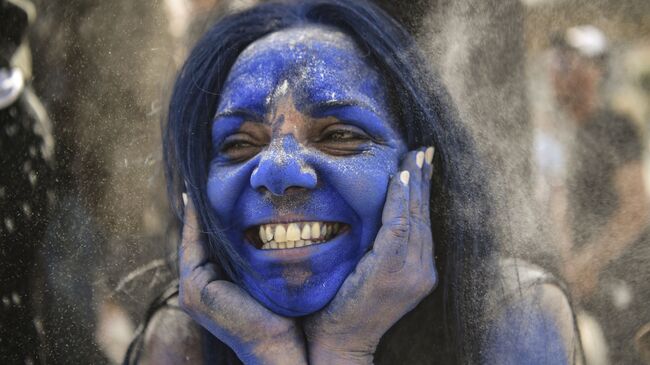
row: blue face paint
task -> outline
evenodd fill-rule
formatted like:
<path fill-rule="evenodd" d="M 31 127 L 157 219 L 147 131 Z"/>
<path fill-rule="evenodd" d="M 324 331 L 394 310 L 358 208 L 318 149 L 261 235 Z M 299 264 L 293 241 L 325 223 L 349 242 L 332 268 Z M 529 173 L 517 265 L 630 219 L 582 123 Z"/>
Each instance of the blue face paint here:
<path fill-rule="evenodd" d="M 407 151 L 389 111 L 386 85 L 376 69 L 347 35 L 327 28 L 313 26 L 276 32 L 251 44 L 240 56 L 230 72 L 223 89 L 212 131 L 213 154 L 207 185 L 208 198 L 232 246 L 250 266 L 252 271 L 240 269 L 241 285 L 255 298 L 274 312 L 289 316 L 305 315 L 320 309 L 332 299 L 345 279 L 372 244 L 379 228 L 389 179 L 397 170 L 400 156 Z M 325 238 L 325 242 L 298 248 L 267 249 L 294 234 L 296 229 L 282 237 L 282 229 L 292 229 L 289 223 L 296 223 L 301 234 L 300 241 L 289 240 L 284 246 L 303 245 Z M 304 239 L 306 224 L 314 237 L 315 224 L 328 227 L 320 238 Z M 266 243 L 268 230 L 276 237 Z M 278 232 L 275 224 L 284 224 Z"/>

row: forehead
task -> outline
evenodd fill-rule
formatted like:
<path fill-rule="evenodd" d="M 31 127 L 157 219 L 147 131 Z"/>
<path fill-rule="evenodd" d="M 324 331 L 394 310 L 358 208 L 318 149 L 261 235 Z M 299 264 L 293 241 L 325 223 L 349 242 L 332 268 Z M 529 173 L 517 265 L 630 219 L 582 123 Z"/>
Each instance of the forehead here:
<path fill-rule="evenodd" d="M 364 104 L 378 112 L 385 108 L 386 98 L 383 79 L 366 52 L 362 51 L 350 37 L 344 33 L 330 28 L 319 26 L 293 28 L 273 33 L 254 42 L 240 54 L 229 74 L 223 89 L 219 109 L 219 113 L 231 109 L 250 109 L 264 114 L 276 94 L 290 91 L 297 103 L 304 106 L 341 101 L 353 101 Z"/>

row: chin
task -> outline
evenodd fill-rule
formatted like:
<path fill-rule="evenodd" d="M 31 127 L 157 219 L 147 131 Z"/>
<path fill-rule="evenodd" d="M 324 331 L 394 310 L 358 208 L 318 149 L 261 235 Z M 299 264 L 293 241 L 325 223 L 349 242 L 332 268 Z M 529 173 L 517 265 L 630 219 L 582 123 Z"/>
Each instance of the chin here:
<path fill-rule="evenodd" d="M 320 310 L 332 300 L 347 277 L 354 269 L 368 247 L 359 243 L 369 241 L 361 239 L 361 230 L 353 229 L 343 232 L 326 243 L 290 249 L 260 250 L 248 244 L 244 254 L 252 265 L 252 272 L 241 272 L 241 286 L 259 302 L 272 311 L 282 316 L 297 317 L 308 315 Z"/>
<path fill-rule="evenodd" d="M 347 262 L 337 266 L 334 270 L 317 275 L 309 273 L 300 267 L 289 267 L 284 271 L 295 271 L 287 274 L 283 280 L 271 280 L 260 283 L 253 282 L 245 279 L 245 287 L 254 298 L 270 310 L 280 315 L 288 317 L 301 317 L 317 312 L 326 306 L 336 295 L 339 289 L 356 264 L 351 262 Z M 289 274 L 296 282 L 292 283 L 285 280 Z M 311 274 L 309 278 L 305 277 Z"/>

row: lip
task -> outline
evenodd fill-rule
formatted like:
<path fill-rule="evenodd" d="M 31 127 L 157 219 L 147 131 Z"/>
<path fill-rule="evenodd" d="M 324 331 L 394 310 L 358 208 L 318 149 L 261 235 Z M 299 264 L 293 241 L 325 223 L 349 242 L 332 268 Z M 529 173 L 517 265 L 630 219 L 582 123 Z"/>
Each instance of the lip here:
<path fill-rule="evenodd" d="M 279 217 L 269 217 L 259 218 L 246 222 L 242 226 L 244 231 L 248 230 L 252 228 L 256 228 L 261 225 L 272 224 L 285 224 L 301 222 L 327 222 L 340 223 L 348 225 L 351 225 L 351 223 L 345 220 L 340 217 L 310 217 L 302 215 L 290 214 Z"/>
<path fill-rule="evenodd" d="M 304 262 L 305 260 L 329 250 L 332 249 L 347 239 L 348 239 L 351 234 L 351 230 L 347 230 L 328 241 L 323 243 L 297 248 L 286 249 L 264 250 L 257 249 L 250 244 L 247 244 L 247 249 L 251 250 L 251 254 L 264 261 L 272 261 L 281 262 L 287 264 Z"/>

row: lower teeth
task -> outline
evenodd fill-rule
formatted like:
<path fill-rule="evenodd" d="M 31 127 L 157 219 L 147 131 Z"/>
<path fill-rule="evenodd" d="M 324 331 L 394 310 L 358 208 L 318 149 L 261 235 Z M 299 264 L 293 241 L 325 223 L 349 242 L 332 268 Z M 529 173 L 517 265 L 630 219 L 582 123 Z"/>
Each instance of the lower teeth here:
<path fill-rule="evenodd" d="M 315 242 L 311 240 L 300 240 L 298 241 L 291 241 L 279 243 L 272 241 L 265 243 L 262 247 L 263 250 L 277 249 L 298 248 L 320 243 L 325 241 L 317 241 Z"/>

